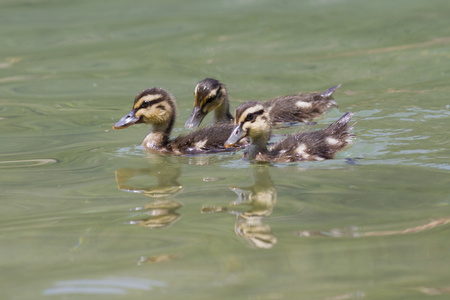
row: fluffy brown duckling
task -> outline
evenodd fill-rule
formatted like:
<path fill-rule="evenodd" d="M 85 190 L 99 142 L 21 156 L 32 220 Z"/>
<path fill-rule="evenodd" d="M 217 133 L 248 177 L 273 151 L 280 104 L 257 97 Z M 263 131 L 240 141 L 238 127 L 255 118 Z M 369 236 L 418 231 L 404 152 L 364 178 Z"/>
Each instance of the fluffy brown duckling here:
<path fill-rule="evenodd" d="M 163 89 L 154 87 L 143 91 L 136 96 L 134 102 L 132 110 L 118 121 L 113 127 L 115 129 L 122 129 L 134 124 L 143 123 L 152 125 L 152 130 L 143 140 L 142 145 L 145 149 L 164 153 L 181 154 L 196 154 L 216 152 L 234 150 L 225 148 L 224 144 L 233 129 L 233 124 L 220 124 L 213 126 L 202 128 L 189 134 L 172 139 L 169 138 L 175 121 L 176 111 L 176 103 L 174 97 L 167 91 Z"/>
<path fill-rule="evenodd" d="M 302 93 L 274 98 L 263 103 L 262 104 L 269 113 L 271 119 L 273 124 L 288 122 L 309 122 L 313 119 L 318 117 L 330 108 L 338 106 L 332 98 L 332 94 L 342 85 L 332 87 L 321 93 L 316 93 L 308 94 Z M 207 78 L 198 83 L 194 91 L 194 107 L 191 115 L 185 124 L 185 128 L 191 128 L 198 127 L 206 115 L 212 111 L 214 112 L 212 120 L 212 124 L 221 123 L 229 123 L 233 121 L 233 117 L 230 112 L 229 105 L 228 93 L 224 84 L 215 79 Z"/>
<path fill-rule="evenodd" d="M 250 141 L 250 145 L 244 154 L 245 157 L 259 161 L 292 162 L 293 161 L 317 161 L 333 158 L 336 153 L 351 143 L 351 134 L 349 131 L 352 127 L 349 123 L 353 114 L 349 112 L 345 113 L 340 119 L 327 127 L 320 130 L 296 133 L 288 136 L 283 140 L 274 145 L 271 149 L 267 149 L 267 143 L 271 136 L 270 115 L 264 105 L 256 101 L 250 101 L 239 106 L 235 112 L 235 126 L 233 132 L 225 143 L 225 147 L 231 147 L 244 137 L 249 137 Z"/>

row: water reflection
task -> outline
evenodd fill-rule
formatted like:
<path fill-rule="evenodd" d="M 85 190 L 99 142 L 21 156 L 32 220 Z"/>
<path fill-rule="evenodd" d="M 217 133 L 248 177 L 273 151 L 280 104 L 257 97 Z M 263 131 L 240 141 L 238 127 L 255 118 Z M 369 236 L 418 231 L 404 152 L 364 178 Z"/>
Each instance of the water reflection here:
<path fill-rule="evenodd" d="M 269 170 L 271 166 L 265 165 L 253 165 L 252 168 L 254 184 L 247 187 L 230 187 L 231 190 L 237 194 L 238 199 L 230 203 L 228 207 L 202 206 L 202 213 L 209 213 L 226 212 L 236 215 L 235 230 L 236 235 L 246 239 L 253 247 L 267 249 L 272 248 L 277 242 L 277 238 L 273 235 L 271 227 L 263 222 L 265 217 L 270 216 L 276 203 L 277 197 L 277 193 L 270 176 Z M 241 210 L 242 207 L 246 210 Z"/>
<path fill-rule="evenodd" d="M 141 207 L 137 207 L 132 210 L 145 212 L 145 218 L 137 220 L 130 221 L 130 224 L 138 224 L 139 226 L 156 229 L 157 228 L 166 228 L 178 220 L 181 216 L 177 211 L 182 205 L 178 202 L 169 198 L 179 193 L 182 189 L 182 185 L 177 181 L 181 173 L 181 168 L 177 165 L 169 167 L 166 162 L 160 162 L 144 168 L 134 168 L 128 167 L 119 169 L 115 171 L 117 185 L 120 190 L 128 192 L 139 193 L 154 200 Z M 148 185 L 148 177 L 155 177 L 157 182 L 153 185 Z M 133 185 L 132 181 L 136 182 Z"/>
<path fill-rule="evenodd" d="M 170 261 L 176 259 L 180 257 L 180 255 L 172 254 L 158 254 L 160 255 L 155 255 L 150 257 L 146 256 L 141 256 L 139 259 L 137 264 L 139 265 L 148 264 L 158 263 L 166 261 Z"/>

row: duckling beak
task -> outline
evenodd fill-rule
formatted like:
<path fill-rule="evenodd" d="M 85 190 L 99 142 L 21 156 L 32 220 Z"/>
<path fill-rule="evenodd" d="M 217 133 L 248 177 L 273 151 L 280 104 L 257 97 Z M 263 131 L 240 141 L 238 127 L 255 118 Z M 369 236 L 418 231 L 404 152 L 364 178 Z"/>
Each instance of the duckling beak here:
<path fill-rule="evenodd" d="M 244 131 L 240 125 L 236 125 L 233 130 L 230 136 L 226 142 L 224 143 L 225 148 L 229 148 L 233 146 L 246 136 L 246 132 Z"/>
<path fill-rule="evenodd" d="M 122 129 L 134 124 L 138 123 L 139 119 L 135 116 L 135 112 L 136 111 L 132 110 L 118 121 L 115 125 L 114 123 L 113 129 Z"/>
<path fill-rule="evenodd" d="M 193 128 L 198 127 L 204 118 L 206 114 L 203 113 L 200 107 L 195 106 L 193 109 L 191 116 L 188 119 L 185 124 L 185 128 Z"/>

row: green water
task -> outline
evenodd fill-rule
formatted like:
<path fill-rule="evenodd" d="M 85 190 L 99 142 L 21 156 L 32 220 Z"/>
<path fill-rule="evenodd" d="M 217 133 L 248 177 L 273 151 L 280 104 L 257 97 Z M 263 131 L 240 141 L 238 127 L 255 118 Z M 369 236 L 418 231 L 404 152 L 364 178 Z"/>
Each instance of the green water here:
<path fill-rule="evenodd" d="M 450 295 L 450 179 L 449 123 L 450 109 L 450 7 L 447 1 L 243 1 L 0 1 L 0 270 L 0 299 L 425 299 L 448 299 Z M 154 85 L 170 90 L 178 99 L 178 116 L 173 136 L 187 131 L 182 126 L 192 110 L 194 84 L 206 77 L 214 77 L 227 84 L 234 108 L 244 100 L 261 99 L 303 91 L 321 91 L 342 82 L 342 87 L 334 96 L 340 107 L 329 112 L 313 126 L 279 129 L 276 134 L 324 127 L 347 111 L 355 112 L 355 144 L 330 161 L 265 165 L 260 166 L 239 159 L 242 153 L 184 157 L 167 157 L 146 153 L 137 147 L 149 130 L 143 124 L 115 132 L 111 125 L 130 110 L 135 94 Z"/>

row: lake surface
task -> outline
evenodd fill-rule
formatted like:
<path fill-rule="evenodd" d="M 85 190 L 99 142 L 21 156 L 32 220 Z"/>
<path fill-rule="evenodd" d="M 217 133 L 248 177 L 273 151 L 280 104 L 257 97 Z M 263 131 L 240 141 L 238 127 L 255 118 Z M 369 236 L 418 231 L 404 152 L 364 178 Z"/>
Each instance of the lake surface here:
<path fill-rule="evenodd" d="M 0 205 L 0 299 L 427 299 L 448 299 L 450 295 L 450 153 L 449 149 L 450 107 L 450 7 L 447 1 L 385 1 L 327 0 L 318 1 L 18 1 L 0 1 Z M 112 130 L 112 125 L 131 109 L 132 101 L 141 90 L 155 86 L 169 89 L 178 100 L 178 116 L 173 136 L 187 132 L 183 126 L 192 109 L 194 86 L 205 77 L 217 78 L 228 86 L 232 109 L 245 100 L 262 99 L 304 91 L 322 91 L 341 82 L 343 86 L 334 94 L 339 107 L 328 112 L 315 125 L 276 129 L 275 135 L 325 127 L 347 111 L 354 111 L 354 145 L 328 161 L 261 165 L 239 159 L 242 152 L 199 156 L 163 156 L 143 151 L 138 147 L 149 129 L 143 124 L 122 130 Z"/>

